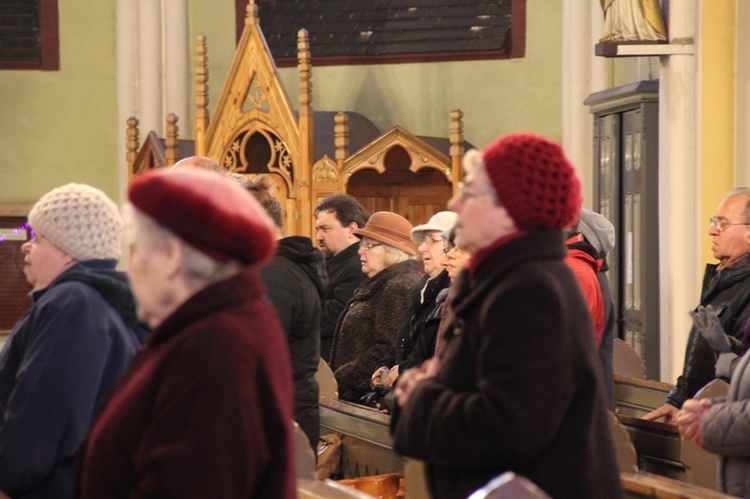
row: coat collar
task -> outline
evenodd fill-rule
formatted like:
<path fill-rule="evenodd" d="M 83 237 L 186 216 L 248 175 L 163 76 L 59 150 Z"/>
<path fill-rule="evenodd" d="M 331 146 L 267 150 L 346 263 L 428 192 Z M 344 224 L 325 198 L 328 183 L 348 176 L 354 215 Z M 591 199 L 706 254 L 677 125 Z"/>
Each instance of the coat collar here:
<path fill-rule="evenodd" d="M 234 276 L 224 280 L 214 283 L 199 291 L 183 303 L 153 331 L 148 340 L 147 347 L 163 343 L 203 318 L 216 314 L 223 310 L 238 306 L 248 301 L 264 297 L 264 289 L 261 283 L 258 266 L 251 266 Z"/>

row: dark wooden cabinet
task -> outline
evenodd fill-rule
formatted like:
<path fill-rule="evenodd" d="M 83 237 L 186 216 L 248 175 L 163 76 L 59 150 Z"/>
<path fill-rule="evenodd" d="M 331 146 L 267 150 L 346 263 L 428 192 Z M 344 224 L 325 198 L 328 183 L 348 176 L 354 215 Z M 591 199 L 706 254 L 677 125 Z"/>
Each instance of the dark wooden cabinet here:
<path fill-rule="evenodd" d="M 617 237 L 616 245 L 608 260 L 610 268 L 608 275 L 615 303 L 618 336 L 632 345 L 644 361 L 649 379 L 660 379 L 659 300 L 658 189 L 658 80 L 636 82 L 592 94 L 585 102 L 593 115 L 594 153 L 594 190 L 593 209 L 605 215 L 615 226 Z"/>

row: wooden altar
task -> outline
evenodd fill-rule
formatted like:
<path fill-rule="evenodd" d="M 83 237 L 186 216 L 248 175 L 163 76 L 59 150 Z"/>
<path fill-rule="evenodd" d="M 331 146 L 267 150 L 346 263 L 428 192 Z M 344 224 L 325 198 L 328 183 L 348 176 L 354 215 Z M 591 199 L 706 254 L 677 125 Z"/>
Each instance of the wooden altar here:
<path fill-rule="evenodd" d="M 251 179 L 262 173 L 276 181 L 277 195 L 286 210 L 285 230 L 288 234 L 313 235 L 313 210 L 322 198 L 332 193 L 347 192 L 355 196 L 371 211 L 384 210 L 396 211 L 415 223 L 423 223 L 433 214 L 444 209 L 460 177 L 460 161 L 464 151 L 462 112 L 454 109 L 446 119 L 449 123 L 449 138 L 419 137 L 396 125 L 381 135 L 368 119 L 356 113 L 330 112 L 314 112 L 312 105 L 312 66 L 307 32 L 303 29 L 298 32 L 298 71 L 299 102 L 295 111 L 281 81 L 258 21 L 258 6 L 251 0 L 248 5 L 244 31 L 240 39 L 213 115 L 209 120 L 207 50 L 205 35 L 198 35 L 195 77 L 195 142 L 178 139 L 178 117 L 171 114 L 167 117 L 166 137 L 162 140 L 152 131 L 143 144 L 139 144 L 138 120 L 134 116 L 128 120 L 127 139 L 127 161 L 131 177 L 145 170 L 171 166 L 180 158 L 194 154 L 211 157 L 229 171 L 247 175 Z"/>

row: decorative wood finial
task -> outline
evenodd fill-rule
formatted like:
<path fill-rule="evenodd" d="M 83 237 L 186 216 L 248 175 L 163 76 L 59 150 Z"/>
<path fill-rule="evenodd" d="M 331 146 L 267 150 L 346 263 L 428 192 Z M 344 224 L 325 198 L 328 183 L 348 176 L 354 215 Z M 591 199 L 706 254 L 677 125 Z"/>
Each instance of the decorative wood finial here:
<path fill-rule="evenodd" d="M 177 160 L 178 133 L 179 129 L 177 125 L 178 118 L 174 113 L 170 113 L 166 118 L 166 123 L 167 121 L 165 144 L 166 148 L 165 155 L 167 163 L 167 166 L 171 166 L 175 164 Z"/>
<path fill-rule="evenodd" d="M 136 173 L 133 171 L 137 155 L 139 143 L 139 131 L 138 127 L 139 121 L 134 117 L 130 117 L 126 122 L 127 126 L 126 133 L 126 159 L 128 166 L 128 173 L 130 179 Z"/>
<path fill-rule="evenodd" d="M 451 120 L 450 127 L 450 155 L 462 157 L 464 153 L 464 149 L 463 144 L 464 140 L 463 125 L 462 118 L 464 113 L 459 109 L 451 111 L 450 116 Z"/>
<path fill-rule="evenodd" d="M 245 25 L 258 25 L 259 23 L 258 7 L 254 0 L 249 0 L 248 7 L 247 5 L 246 12 Z"/>
<path fill-rule="evenodd" d="M 209 115 L 208 108 L 209 100 L 208 81 L 209 77 L 208 72 L 206 34 L 199 34 L 197 38 L 197 48 L 195 78 L 196 83 L 195 90 L 196 112 L 195 139 L 195 153 L 199 155 L 205 155 L 205 135 L 209 122 Z"/>
<path fill-rule="evenodd" d="M 335 144 L 336 149 L 335 154 L 336 161 L 339 167 L 339 168 L 343 167 L 343 163 L 348 155 L 349 136 L 348 117 L 344 112 L 338 112 L 335 117 L 335 126 L 334 128 Z"/>
<path fill-rule="evenodd" d="M 451 171 L 446 173 L 453 186 L 454 193 L 460 179 L 461 160 L 464 154 L 464 138 L 462 117 L 463 113 L 459 108 L 450 112 L 450 129 L 449 142 L 450 140 Z"/>
<path fill-rule="evenodd" d="M 312 110 L 311 104 L 312 102 L 312 82 L 311 80 L 312 72 L 310 48 L 308 32 L 304 29 L 298 30 L 298 41 L 297 45 L 298 53 L 299 96 L 300 110 L 300 116 L 303 112 L 311 114 Z"/>

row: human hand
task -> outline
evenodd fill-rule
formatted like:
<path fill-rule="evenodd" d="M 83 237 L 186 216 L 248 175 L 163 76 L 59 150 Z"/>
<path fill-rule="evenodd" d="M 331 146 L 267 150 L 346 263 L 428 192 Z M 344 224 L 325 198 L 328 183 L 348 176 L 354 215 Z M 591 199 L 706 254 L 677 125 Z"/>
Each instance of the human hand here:
<path fill-rule="evenodd" d="M 394 392 L 398 405 L 403 407 L 407 404 L 410 397 L 416 387 L 424 380 L 434 376 L 436 374 L 438 364 L 436 364 L 437 359 L 431 358 L 418 367 L 407 370 L 399 376 L 397 385 Z"/>
<path fill-rule="evenodd" d="M 400 366 L 396 365 L 391 370 L 387 377 L 383 383 L 386 386 L 393 386 L 396 380 L 399 376 L 399 367 Z"/>
<path fill-rule="evenodd" d="M 660 418 L 665 417 L 664 422 L 669 424 L 673 424 L 673 418 L 677 413 L 679 409 L 671 404 L 666 403 L 662 406 L 654 410 L 643 416 L 642 419 L 654 421 Z"/>
<path fill-rule="evenodd" d="M 706 412 L 712 405 L 710 399 L 690 399 L 684 403 L 682 408 L 675 417 L 675 423 L 679 428 L 680 435 L 685 439 L 690 441 L 699 447 L 703 447 L 703 434 L 702 423 Z"/>
<path fill-rule="evenodd" d="M 371 377 L 371 382 L 372 386 L 376 386 L 384 384 L 381 378 L 381 377 L 383 373 L 389 369 L 385 366 L 381 366 L 375 370 Z"/>
<path fill-rule="evenodd" d="M 713 306 L 709 304 L 706 306 L 700 306 L 694 311 L 690 312 L 695 327 L 715 351 L 721 353 L 726 353 L 731 352 L 731 344 L 725 332 L 721 326 L 719 319 Z"/>

